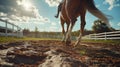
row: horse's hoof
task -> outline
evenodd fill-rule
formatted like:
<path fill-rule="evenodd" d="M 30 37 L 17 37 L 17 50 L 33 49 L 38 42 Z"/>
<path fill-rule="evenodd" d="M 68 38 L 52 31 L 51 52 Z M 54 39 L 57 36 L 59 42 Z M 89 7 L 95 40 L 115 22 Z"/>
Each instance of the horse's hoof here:
<path fill-rule="evenodd" d="M 71 43 L 71 41 L 66 41 L 66 46 L 69 46 Z"/>
<path fill-rule="evenodd" d="M 76 47 L 79 43 L 78 42 L 74 44 L 74 47 Z"/>

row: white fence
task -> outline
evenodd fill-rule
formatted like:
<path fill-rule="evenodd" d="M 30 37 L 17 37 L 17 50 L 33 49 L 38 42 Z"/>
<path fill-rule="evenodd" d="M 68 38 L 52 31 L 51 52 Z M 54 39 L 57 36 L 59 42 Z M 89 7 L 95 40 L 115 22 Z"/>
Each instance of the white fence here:
<path fill-rule="evenodd" d="M 107 32 L 96 34 L 92 34 L 84 36 L 83 39 L 89 39 L 100 40 L 101 39 L 108 40 L 112 39 L 113 41 L 113 39 L 118 40 L 120 40 L 120 31 L 116 31 L 112 32 Z"/>
<path fill-rule="evenodd" d="M 16 25 L 5 20 L 0 19 L 0 22 L 5 24 L 1 26 L 1 23 L 0 26 L 0 36 L 10 36 L 19 37 L 23 37 L 23 33 L 21 28 Z M 10 28 L 9 29 L 8 24 L 12 26 L 12 28 Z"/>

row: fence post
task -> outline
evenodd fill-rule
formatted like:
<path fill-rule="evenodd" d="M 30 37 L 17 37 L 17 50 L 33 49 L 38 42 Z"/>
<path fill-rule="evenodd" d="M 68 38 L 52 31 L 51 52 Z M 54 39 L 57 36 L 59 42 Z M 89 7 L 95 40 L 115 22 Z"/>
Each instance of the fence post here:
<path fill-rule="evenodd" d="M 107 33 L 105 31 L 105 40 L 107 40 L 107 34 L 106 36 Z"/>
<path fill-rule="evenodd" d="M 96 36 L 96 32 L 94 35 L 95 35 L 95 42 L 97 40 Z"/>
<path fill-rule="evenodd" d="M 21 35 L 19 36 L 23 37 L 23 31 L 22 30 L 20 31 Z"/>
<path fill-rule="evenodd" d="M 5 29 L 5 36 L 7 36 L 7 31 L 8 33 L 7 28 L 7 21 L 6 19 L 5 26 L 6 24 Z"/>
<path fill-rule="evenodd" d="M 12 31 L 13 29 L 12 33 L 14 37 L 15 36 L 14 33 L 14 24 L 12 24 Z"/>
<path fill-rule="evenodd" d="M 91 39 L 91 36 L 90 33 L 88 39 Z"/>
<path fill-rule="evenodd" d="M 19 37 L 19 27 L 17 25 L 17 37 Z"/>

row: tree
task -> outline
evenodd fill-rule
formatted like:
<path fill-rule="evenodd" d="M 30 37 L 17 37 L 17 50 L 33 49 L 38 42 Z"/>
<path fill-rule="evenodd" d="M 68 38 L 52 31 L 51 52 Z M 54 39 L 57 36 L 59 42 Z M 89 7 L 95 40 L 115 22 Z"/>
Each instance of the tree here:
<path fill-rule="evenodd" d="M 86 35 L 92 34 L 94 32 L 91 30 L 84 29 L 83 36 Z M 72 31 L 72 36 L 79 36 L 80 32 L 81 34 L 80 30 L 78 30 L 73 32 Z"/>
<path fill-rule="evenodd" d="M 29 34 L 30 32 L 30 30 L 28 29 L 23 29 L 23 35 L 25 35 L 25 36 Z"/>
<path fill-rule="evenodd" d="M 109 32 L 114 31 L 112 30 L 116 30 L 115 29 L 111 27 L 110 29 L 104 22 L 100 20 L 96 20 L 95 22 L 94 20 L 94 25 L 92 27 L 93 31 L 96 33 Z"/>

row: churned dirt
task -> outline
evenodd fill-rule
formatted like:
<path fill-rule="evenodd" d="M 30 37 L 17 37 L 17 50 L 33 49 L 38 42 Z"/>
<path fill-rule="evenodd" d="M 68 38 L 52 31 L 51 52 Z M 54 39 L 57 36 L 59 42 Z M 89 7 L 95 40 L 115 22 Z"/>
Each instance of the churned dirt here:
<path fill-rule="evenodd" d="M 73 41 L 71 45 L 71 46 L 65 46 L 65 44 L 60 41 L 52 40 L 42 40 L 38 41 L 26 41 L 3 44 L 0 44 L 0 67 L 120 67 L 120 44 L 110 44 L 92 43 L 82 43 L 76 47 L 74 48 L 72 45 L 75 43 Z"/>

